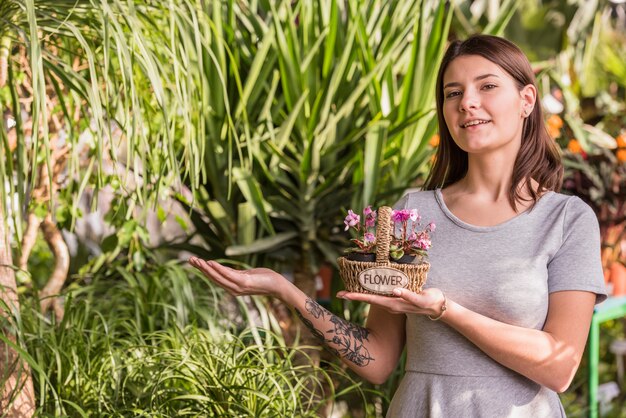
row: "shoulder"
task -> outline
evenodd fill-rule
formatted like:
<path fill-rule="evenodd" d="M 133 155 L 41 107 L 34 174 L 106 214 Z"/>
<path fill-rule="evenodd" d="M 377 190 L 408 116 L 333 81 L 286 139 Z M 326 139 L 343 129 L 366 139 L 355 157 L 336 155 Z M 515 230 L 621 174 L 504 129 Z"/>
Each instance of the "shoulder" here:
<path fill-rule="evenodd" d="M 563 216 L 566 228 L 569 224 L 584 221 L 593 223 L 597 223 L 597 218 L 595 213 L 591 206 L 579 197 L 574 195 L 568 195 L 555 192 L 549 202 L 548 209 L 552 211 L 558 210 L 563 212 Z"/>
<path fill-rule="evenodd" d="M 436 202 L 435 191 L 431 190 L 411 189 L 407 189 L 407 190 L 397 203 L 393 205 L 393 208 L 397 210 L 401 209 L 410 208 L 420 208 L 431 204 Z"/>
<path fill-rule="evenodd" d="M 572 195 L 567 195 L 560 193 L 553 193 L 547 200 L 546 204 L 541 207 L 543 213 L 544 223 L 552 223 L 560 226 L 563 241 L 573 237 L 582 241 L 594 240 L 599 239 L 600 234 L 598 218 L 591 206 L 579 197 Z"/>

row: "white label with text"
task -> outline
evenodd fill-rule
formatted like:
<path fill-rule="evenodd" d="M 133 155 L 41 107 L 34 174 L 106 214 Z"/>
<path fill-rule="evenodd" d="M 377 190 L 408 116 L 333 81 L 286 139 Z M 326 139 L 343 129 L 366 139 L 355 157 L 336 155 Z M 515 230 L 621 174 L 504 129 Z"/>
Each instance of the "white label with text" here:
<path fill-rule="evenodd" d="M 382 267 L 376 267 L 374 268 L 366 269 L 359 274 L 358 279 L 359 282 L 362 287 L 370 291 L 381 294 L 392 294 L 393 289 L 400 287 L 405 288 L 409 282 L 408 276 L 403 272 L 394 268 Z"/>

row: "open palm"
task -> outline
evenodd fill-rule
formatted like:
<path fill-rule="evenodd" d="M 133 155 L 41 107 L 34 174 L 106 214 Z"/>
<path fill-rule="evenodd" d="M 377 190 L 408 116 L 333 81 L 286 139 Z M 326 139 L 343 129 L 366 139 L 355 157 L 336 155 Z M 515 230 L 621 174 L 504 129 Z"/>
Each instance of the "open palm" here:
<path fill-rule="evenodd" d="M 207 261 L 196 257 L 192 257 L 188 260 L 191 265 L 199 270 L 215 283 L 233 295 L 237 296 L 246 295 L 265 295 L 278 296 L 282 287 L 284 287 L 286 280 L 283 276 L 268 268 L 256 268 L 245 270 L 236 270 L 225 266 L 211 260 Z"/>

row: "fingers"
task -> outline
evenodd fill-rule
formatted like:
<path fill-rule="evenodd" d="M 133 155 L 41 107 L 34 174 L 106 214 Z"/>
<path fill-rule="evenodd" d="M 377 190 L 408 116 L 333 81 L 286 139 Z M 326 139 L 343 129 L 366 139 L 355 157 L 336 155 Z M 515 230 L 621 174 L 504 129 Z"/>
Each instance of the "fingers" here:
<path fill-rule="evenodd" d="M 413 311 L 414 307 L 399 298 L 372 294 L 367 294 L 352 292 L 348 292 L 342 291 L 337 294 L 337 297 L 349 300 L 365 302 L 366 303 L 379 306 L 394 314 L 409 313 Z"/>
<path fill-rule="evenodd" d="M 363 302 L 380 306 L 385 309 L 394 314 L 408 313 L 425 314 L 429 314 L 428 306 L 430 305 L 428 301 L 429 297 L 421 293 L 416 293 L 410 290 L 401 288 L 396 288 L 393 292 L 393 297 L 352 292 L 341 291 L 336 294 L 338 298 Z"/>
<path fill-rule="evenodd" d="M 407 289 L 397 288 L 393 290 L 394 296 L 398 297 L 412 304 L 419 306 L 423 296 Z"/>
<path fill-rule="evenodd" d="M 403 302 L 411 307 L 410 312 L 420 314 L 428 314 L 429 312 L 427 308 L 430 306 L 429 297 L 422 293 L 417 293 L 407 289 L 397 288 L 393 290 L 394 297 L 395 295 L 398 300 L 402 300 Z"/>
<path fill-rule="evenodd" d="M 214 261 L 208 261 L 200 259 L 196 257 L 190 257 L 189 263 L 203 272 L 209 278 L 217 284 L 236 296 L 247 295 L 265 295 L 274 296 L 278 294 L 277 289 L 285 278 L 277 273 L 269 269 L 263 268 L 244 270 L 237 270 L 220 264 Z"/>
<path fill-rule="evenodd" d="M 225 268 L 218 263 L 211 261 L 207 261 L 196 257 L 192 257 L 188 260 L 191 265 L 199 270 L 218 285 L 234 295 L 240 294 L 240 289 L 236 282 L 233 281 L 231 277 L 225 276 L 222 271 Z"/>

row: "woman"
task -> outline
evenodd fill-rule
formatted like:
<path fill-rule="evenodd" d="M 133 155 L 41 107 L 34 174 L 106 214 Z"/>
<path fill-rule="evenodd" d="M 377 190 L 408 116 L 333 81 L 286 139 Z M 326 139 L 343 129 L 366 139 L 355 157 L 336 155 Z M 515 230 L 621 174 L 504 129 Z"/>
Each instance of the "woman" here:
<path fill-rule="evenodd" d="M 581 360 L 595 303 L 606 298 L 600 261 L 599 227 L 593 212 L 582 200 L 557 193 L 563 176 L 557 147 L 546 133 L 533 73 L 526 57 L 514 44 L 497 37 L 480 35 L 452 43 L 443 58 L 437 80 L 437 107 L 441 137 L 435 163 L 424 190 L 406 195 L 395 207 L 417 208 L 424 219 L 434 220 L 438 227 L 429 254 L 431 266 L 426 287 L 420 294 L 397 288 L 393 297 L 341 292 L 336 296 L 372 304 L 365 328 L 348 323 L 325 310 L 278 274 L 265 268 L 241 272 L 195 258 L 189 262 L 233 294 L 265 294 L 275 296 L 294 307 L 306 325 L 355 372 L 373 383 L 383 383 L 396 366 L 402 351 L 407 346 L 406 374 L 391 403 L 388 417 L 560 417 L 565 415 L 557 394 L 568 388 Z M 349 336 L 351 344 L 339 345 L 345 339 L 336 336 Z"/>

